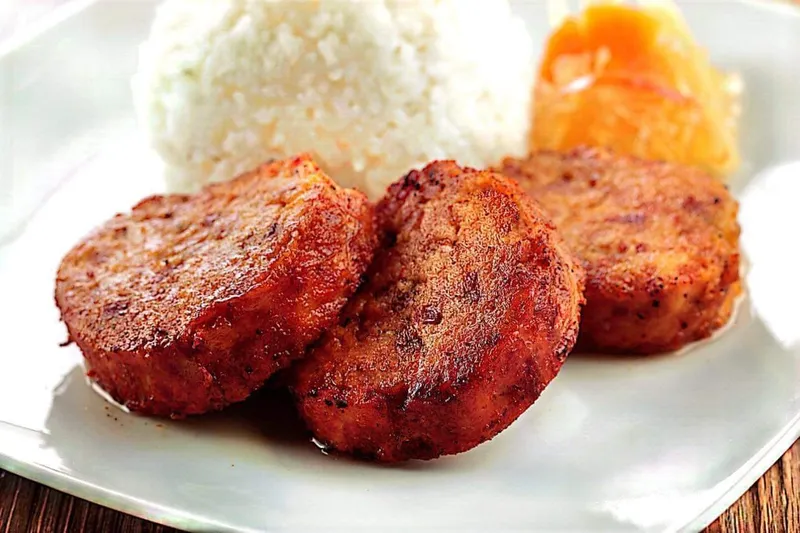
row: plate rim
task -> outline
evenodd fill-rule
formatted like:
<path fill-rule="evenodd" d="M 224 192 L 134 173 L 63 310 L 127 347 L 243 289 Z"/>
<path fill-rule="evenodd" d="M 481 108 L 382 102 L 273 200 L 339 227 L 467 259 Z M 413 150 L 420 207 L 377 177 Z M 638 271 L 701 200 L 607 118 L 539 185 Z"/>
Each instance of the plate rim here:
<path fill-rule="evenodd" d="M 784 428 L 755 455 L 730 476 L 718 484 L 724 486 L 707 499 L 711 501 L 706 508 L 682 525 L 676 524 L 675 531 L 684 532 L 703 530 L 717 519 L 751 488 L 769 469 L 779 461 L 782 457 L 800 437 L 800 413 L 798 413 Z"/>
<path fill-rule="evenodd" d="M 222 533 L 246 533 L 265 531 L 243 528 L 209 518 L 201 517 L 173 507 L 162 505 L 152 501 L 139 499 L 84 480 L 67 472 L 57 470 L 35 462 L 20 460 L 9 454 L 0 451 L 0 468 L 16 475 L 89 502 L 149 521 L 181 530 L 206 531 L 211 527 Z M 0 435 L 8 424 L 0 421 Z"/>
<path fill-rule="evenodd" d="M 46 14 L 24 26 L 10 36 L 0 40 L 0 61 L 4 60 L 18 50 L 59 25 L 79 14 L 86 9 L 99 2 L 101 0 L 67 0 L 66 2 L 54 8 Z"/>
<path fill-rule="evenodd" d="M 8 472 L 93 503 L 149 521 L 183 530 L 202 531 L 212 527 L 215 531 L 235 533 L 250 533 L 270 531 L 268 524 L 264 529 L 245 528 L 192 514 L 176 508 L 132 497 L 83 480 L 69 473 L 53 469 L 38 463 L 15 459 L 12 455 L 0 451 L 0 467 Z M 767 472 L 800 437 L 800 412 L 753 457 L 727 478 L 718 484 L 703 510 L 691 517 L 684 516 L 665 531 L 684 532 L 701 531 L 713 522 Z M 0 434 L 8 424 L 0 422 Z"/>

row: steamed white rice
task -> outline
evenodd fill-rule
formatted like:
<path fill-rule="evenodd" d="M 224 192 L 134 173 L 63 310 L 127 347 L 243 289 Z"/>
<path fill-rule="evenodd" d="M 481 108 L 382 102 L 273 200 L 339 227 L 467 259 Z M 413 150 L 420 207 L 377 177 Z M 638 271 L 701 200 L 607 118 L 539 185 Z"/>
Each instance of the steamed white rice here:
<path fill-rule="evenodd" d="M 531 42 L 523 22 L 513 15 L 506 0 L 368 0 L 362 1 L 168 0 L 160 7 L 150 36 L 141 49 L 139 71 L 134 80 L 134 94 L 142 126 L 166 164 L 168 187 L 175 191 L 193 191 L 210 182 L 226 180 L 269 159 L 307 151 L 340 183 L 360 188 L 374 197 L 409 169 L 434 159 L 451 158 L 467 165 L 480 167 L 496 163 L 505 155 L 523 155 L 526 151 L 534 67 Z"/>

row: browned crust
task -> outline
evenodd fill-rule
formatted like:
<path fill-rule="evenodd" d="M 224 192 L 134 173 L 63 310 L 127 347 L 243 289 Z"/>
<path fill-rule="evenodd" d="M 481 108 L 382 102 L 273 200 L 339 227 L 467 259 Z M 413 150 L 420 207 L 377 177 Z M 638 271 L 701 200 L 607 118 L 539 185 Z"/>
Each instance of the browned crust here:
<path fill-rule="evenodd" d="M 580 259 L 587 273 L 586 306 L 583 313 L 579 347 L 587 350 L 624 353 L 654 353 L 674 350 L 690 342 L 707 337 L 729 320 L 735 300 L 741 290 L 739 275 L 739 227 L 736 220 L 738 204 L 723 184 L 702 170 L 669 163 L 648 161 L 616 155 L 605 149 L 581 148 L 566 154 L 539 152 L 524 160 L 507 159 L 499 170 L 517 181 L 550 215 L 569 246 Z"/>
<path fill-rule="evenodd" d="M 134 411 L 176 417 L 218 409 L 245 398 L 272 374 L 302 354 L 306 346 L 334 321 L 368 265 L 376 242 L 373 210 L 362 194 L 337 187 L 306 155 L 271 163 L 229 182 L 210 186 L 195 196 L 156 196 L 143 200 L 128 214 L 116 216 L 84 239 L 65 256 L 57 274 L 56 301 L 71 336 L 83 352 L 91 376 L 116 399 Z"/>
<path fill-rule="evenodd" d="M 291 382 L 300 413 L 318 439 L 336 450 L 388 462 L 431 458 L 465 451 L 497 435 L 530 406 L 557 373 L 576 340 L 582 294 L 583 272 L 568 259 L 551 224 L 512 181 L 493 173 L 460 168 L 453 162 L 434 162 L 421 171 L 413 171 L 392 186 L 377 209 L 382 243 L 368 272 L 367 281 L 343 310 L 340 325 L 329 330 L 307 357 L 295 366 Z"/>

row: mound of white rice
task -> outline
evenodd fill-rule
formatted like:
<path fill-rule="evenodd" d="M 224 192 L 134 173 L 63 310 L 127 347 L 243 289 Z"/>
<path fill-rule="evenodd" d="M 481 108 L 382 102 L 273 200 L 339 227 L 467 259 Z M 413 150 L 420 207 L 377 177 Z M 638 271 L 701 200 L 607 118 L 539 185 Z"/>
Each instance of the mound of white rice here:
<path fill-rule="evenodd" d="M 506 0 L 368 0 L 362 1 L 168 0 L 159 9 L 150 37 L 141 47 L 139 71 L 134 80 L 134 94 L 142 125 L 167 165 L 168 187 L 176 191 L 194 191 L 209 182 L 226 180 L 269 159 L 307 151 L 340 183 L 358 187 L 375 197 L 409 169 L 434 159 L 449 158 L 477 167 L 496 163 L 505 155 L 523 155 L 526 150 L 534 66 L 531 43 L 523 22 L 513 15 Z"/>

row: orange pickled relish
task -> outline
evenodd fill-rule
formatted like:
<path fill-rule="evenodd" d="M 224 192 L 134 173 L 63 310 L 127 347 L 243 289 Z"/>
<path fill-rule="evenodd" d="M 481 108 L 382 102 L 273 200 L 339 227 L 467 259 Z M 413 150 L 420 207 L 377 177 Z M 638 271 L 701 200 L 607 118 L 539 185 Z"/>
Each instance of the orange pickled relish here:
<path fill-rule="evenodd" d="M 676 8 L 665 6 L 636 7 L 609 3 L 590 4 L 578 17 L 567 18 L 549 38 L 536 85 L 531 149 L 569 150 L 579 145 L 607 146 L 619 152 L 650 159 L 660 159 L 704 167 L 718 174 L 728 174 L 738 165 L 736 120 L 739 100 L 730 80 L 711 65 L 706 53 L 695 43 Z"/>

